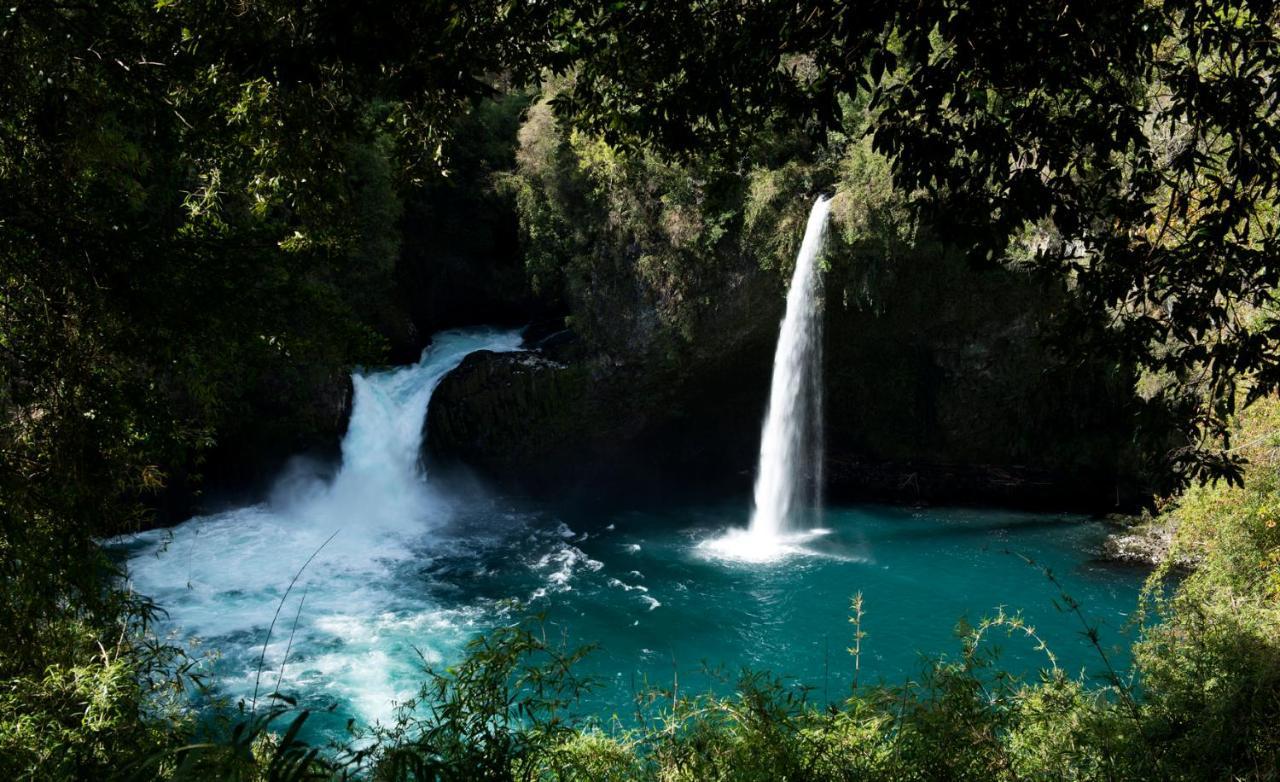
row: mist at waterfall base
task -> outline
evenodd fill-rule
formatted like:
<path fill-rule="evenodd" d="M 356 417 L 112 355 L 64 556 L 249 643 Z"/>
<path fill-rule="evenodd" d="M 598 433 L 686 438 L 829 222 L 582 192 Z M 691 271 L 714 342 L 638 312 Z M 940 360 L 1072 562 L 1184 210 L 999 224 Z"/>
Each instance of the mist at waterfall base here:
<path fill-rule="evenodd" d="M 825 511 L 826 534 L 767 562 L 724 559 L 704 545 L 740 525 L 751 509 L 741 497 L 719 505 L 677 505 L 644 511 L 609 506 L 590 511 L 527 504 L 432 482 L 417 466 L 422 421 L 431 392 L 441 377 L 472 349 L 511 350 L 520 342 L 516 332 L 473 330 L 438 334 L 419 365 L 356 377 L 353 412 L 338 473 L 327 479 L 304 470 L 287 471 L 267 501 L 116 541 L 136 590 L 155 599 L 169 614 L 162 629 L 192 643 L 212 670 L 217 699 L 262 703 L 277 689 L 313 711 L 306 730 L 311 740 L 343 739 L 349 719 L 361 725 L 393 720 L 396 704 L 416 694 L 425 664 L 441 666 L 457 659 L 469 637 L 515 618 L 509 598 L 545 613 L 548 633 L 571 644 L 599 644 L 579 669 L 602 683 L 581 705 L 584 715 L 632 720 L 636 688 L 670 686 L 677 675 L 682 692 L 732 691 L 732 676 L 742 666 L 769 670 L 815 688 L 812 697 L 838 701 L 850 687 L 848 599 L 859 590 L 866 597 L 861 682 L 899 682 L 919 674 L 923 655 L 960 653 L 953 629 L 962 617 L 974 623 L 1000 606 L 1024 612 L 1069 671 L 1098 670 L 1100 662 L 1075 619 L 1054 609 L 1057 590 L 1010 550 L 1050 567 L 1101 628 L 1103 644 L 1121 649 L 1132 639 L 1122 634 L 1143 576 L 1092 559 L 1105 534 L 1103 524 L 1072 517 L 990 511 L 829 506 Z M 1003 668 L 1031 676 L 1046 660 L 1029 643 L 1001 638 Z M 314 553 L 291 590 L 289 582 Z"/>

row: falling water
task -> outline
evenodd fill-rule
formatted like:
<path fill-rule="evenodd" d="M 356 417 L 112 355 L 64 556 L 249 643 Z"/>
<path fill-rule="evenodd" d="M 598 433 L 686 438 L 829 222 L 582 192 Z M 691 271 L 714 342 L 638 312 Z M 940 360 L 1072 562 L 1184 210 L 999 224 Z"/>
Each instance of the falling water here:
<path fill-rule="evenodd" d="M 521 341 L 515 332 L 472 329 L 438 334 L 418 365 L 356 375 L 353 409 L 337 476 L 293 472 L 278 484 L 269 501 L 194 518 L 170 530 L 152 530 L 114 542 L 136 588 L 165 608 L 156 631 L 190 648 L 215 701 L 225 701 L 230 720 L 242 720 L 237 704 L 261 710 L 278 690 L 311 715 L 299 736 L 316 746 L 351 741 L 350 725 L 390 724 L 428 679 L 422 670 L 458 661 L 474 634 L 513 621 L 507 598 L 530 604 L 564 629 L 564 642 L 575 647 L 608 639 L 604 648 L 582 661 L 580 673 L 599 683 L 575 708 L 581 716 L 616 722 L 638 679 L 671 676 L 678 658 L 690 672 L 710 663 L 793 671 L 799 683 L 826 682 L 829 673 L 811 642 L 846 621 L 841 609 L 850 582 L 891 597 L 897 621 L 877 631 L 876 675 L 892 682 L 917 670 L 919 654 L 948 649 L 951 618 L 1021 593 L 1030 612 L 1049 599 L 1037 570 L 1003 567 L 989 544 L 992 528 L 1019 537 L 1019 549 L 1062 570 L 1078 568 L 1106 531 L 1093 522 L 1044 524 L 1040 517 L 973 511 L 915 513 L 894 509 L 832 509 L 822 528 L 802 530 L 809 472 L 792 475 L 791 532 L 755 534 L 741 527 L 721 539 L 698 542 L 701 553 L 735 561 L 713 569 L 687 556 L 693 530 L 712 530 L 737 509 L 665 505 L 657 509 L 567 515 L 590 526 L 575 533 L 557 504 L 528 508 L 456 480 L 428 479 L 418 464 L 425 412 L 436 384 L 472 350 L 514 350 Z M 1122 626 L 1142 579 L 1117 570 L 1076 585 L 1108 625 Z M 825 204 L 818 204 L 792 290 L 782 344 L 800 344 L 797 316 L 814 314 L 813 261 Z M 1067 663 L 1083 667 L 1093 650 L 1050 613 L 1041 624 Z M 1011 649 L 1012 671 L 1033 673 L 1042 662 L 1033 650 Z M 816 434 L 817 384 L 793 381 L 808 405 L 809 435 Z M 816 554 L 803 568 L 763 565 L 793 553 Z M 775 389 L 771 418 L 796 403 Z M 791 450 L 799 462 L 817 445 L 812 436 Z M 779 346 L 779 376 L 785 376 L 790 351 Z M 806 326 L 816 351 L 818 322 Z M 821 359 L 810 354 L 808 382 Z M 821 550 L 805 544 L 823 534 Z M 848 682 L 833 668 L 831 684 Z M 270 727 L 284 730 L 292 714 Z"/>
<path fill-rule="evenodd" d="M 754 511 L 748 532 L 756 539 L 772 539 L 797 528 L 804 501 L 817 498 L 821 461 L 814 452 L 821 447 L 820 339 L 821 324 L 816 301 L 818 285 L 817 259 L 823 244 L 830 201 L 819 196 L 811 211 L 791 282 L 775 355 L 769 403 L 763 428 L 757 480 L 754 493 Z M 806 487 L 813 492 L 806 498 Z"/>
<path fill-rule="evenodd" d="M 128 554 L 128 570 L 134 588 L 163 604 L 170 618 L 165 629 L 200 638 L 219 649 L 219 684 L 232 702 L 261 703 L 278 688 L 303 689 L 319 699 L 312 706 L 340 704 L 369 722 L 389 719 L 395 702 L 412 695 L 417 655 L 440 656 L 436 644 L 449 642 L 450 613 L 417 595 L 403 595 L 404 565 L 413 562 L 424 542 L 448 519 L 449 505 L 427 481 L 419 462 L 428 403 L 439 382 L 469 354 L 477 350 L 510 351 L 520 347 L 520 332 L 473 329 L 438 333 L 416 365 L 353 376 L 353 408 L 342 446 L 342 465 L 331 481 L 311 471 L 291 469 L 277 482 L 269 501 L 194 518 L 170 530 L 154 530 L 116 541 Z"/>
<path fill-rule="evenodd" d="M 342 443 L 342 468 L 319 502 L 310 507 L 310 516 L 327 515 L 335 526 L 347 526 L 354 522 L 367 529 L 414 527 L 431 516 L 429 492 L 419 461 L 424 435 L 424 421 L 431 395 L 446 374 L 456 368 L 467 355 L 478 350 L 508 351 L 517 349 L 522 339 L 518 331 L 474 329 L 441 332 L 435 336 L 418 363 L 388 371 L 353 375 L 354 402 L 347 432 Z"/>

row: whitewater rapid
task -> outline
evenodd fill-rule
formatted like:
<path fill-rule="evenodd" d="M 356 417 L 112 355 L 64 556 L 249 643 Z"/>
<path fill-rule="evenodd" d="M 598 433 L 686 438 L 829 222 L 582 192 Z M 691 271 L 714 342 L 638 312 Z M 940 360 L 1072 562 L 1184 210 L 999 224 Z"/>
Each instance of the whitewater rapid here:
<path fill-rule="evenodd" d="M 426 411 L 432 394 L 444 376 L 473 351 L 516 351 L 522 342 L 519 331 L 472 329 L 439 333 L 415 365 L 353 376 L 353 405 L 338 472 L 329 480 L 300 464 L 284 472 L 266 502 L 195 518 L 170 529 L 152 531 L 115 542 L 128 552 L 127 572 L 133 589 L 154 599 L 168 614 L 167 630 L 190 642 L 202 640 L 217 649 L 220 693 L 233 703 L 262 704 L 275 690 L 321 693 L 314 706 L 340 703 L 369 722 L 390 720 L 394 705 L 413 695 L 416 664 L 441 660 L 440 642 L 458 644 L 467 633 L 478 609 L 439 607 L 406 589 L 402 566 L 416 558 L 455 508 L 428 483 L 420 461 Z"/>

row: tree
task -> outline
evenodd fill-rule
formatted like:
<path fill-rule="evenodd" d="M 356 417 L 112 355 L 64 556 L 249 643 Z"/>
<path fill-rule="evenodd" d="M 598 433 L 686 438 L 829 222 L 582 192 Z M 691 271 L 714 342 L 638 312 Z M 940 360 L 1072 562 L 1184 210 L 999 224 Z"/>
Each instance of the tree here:
<path fill-rule="evenodd" d="M 1228 449 L 1226 422 L 1243 384 L 1251 400 L 1280 388 L 1280 325 L 1272 302 L 1280 270 L 1275 213 L 1280 110 L 1280 40 L 1276 4 L 1267 0 L 980 3 L 963 0 L 858 3 L 706 0 L 673 8 L 646 3 L 579 6 L 577 45 L 559 67 L 574 71 L 573 89 L 557 103 L 562 115 L 618 144 L 656 144 L 679 151 L 716 148 L 730 165 L 742 160 L 752 135 L 778 126 L 806 131 L 820 139 L 832 131 L 851 131 L 840 106 L 852 96 L 871 95 L 873 144 L 892 159 L 895 182 L 913 196 L 917 209 L 949 238 L 970 245 L 975 262 L 998 262 L 1016 240 L 1030 241 L 1037 266 L 1068 278 L 1082 305 L 1082 316 L 1063 327 L 1076 330 L 1105 322 L 1097 347 L 1149 369 L 1158 380 L 1156 391 L 1183 410 L 1188 445 L 1170 455 L 1185 476 L 1240 478 L 1240 459 Z"/>
<path fill-rule="evenodd" d="M 383 354 L 371 315 L 389 286 L 395 244 L 376 234 L 394 223 L 397 185 L 436 173 L 454 114 L 491 90 L 491 75 L 511 63 L 535 63 L 546 43 L 551 10 L 508 2 L 390 4 L 296 3 L 273 0 L 117 0 L 110 2 L 16 0 L 0 11 L 0 404 L 0 624 L 6 628 L 0 668 L 33 663 L 43 651 L 35 639 L 63 614 L 93 613 L 104 593 L 93 537 L 128 529 L 145 515 L 144 498 L 268 402 L 287 412 L 319 381 Z"/>

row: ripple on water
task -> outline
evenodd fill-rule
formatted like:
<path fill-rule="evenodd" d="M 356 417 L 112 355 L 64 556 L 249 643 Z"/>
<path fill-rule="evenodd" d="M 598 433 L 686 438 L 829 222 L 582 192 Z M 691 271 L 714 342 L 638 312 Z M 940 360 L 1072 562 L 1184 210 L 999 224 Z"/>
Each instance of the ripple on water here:
<path fill-rule="evenodd" d="M 316 739 L 341 738 L 347 717 L 366 724 L 391 719 L 396 703 L 416 693 L 423 665 L 456 661 L 469 637 L 498 623 L 513 621 L 503 599 L 534 596 L 552 634 L 570 645 L 599 643 L 580 670 L 607 683 L 582 708 L 603 718 L 626 709 L 638 686 L 669 685 L 678 668 L 681 687 L 721 687 L 721 680 L 701 679 L 704 663 L 733 675 L 745 664 L 814 685 L 836 691 L 850 682 L 843 654 L 848 632 L 848 600 L 855 591 L 867 594 L 864 680 L 898 681 L 918 671 L 920 654 L 953 653 L 958 647 L 951 630 L 962 615 L 974 621 L 998 605 L 1027 612 L 1068 669 L 1079 670 L 1092 660 L 1075 627 L 1051 607 L 1057 594 L 1039 572 L 1000 550 L 1016 548 L 1059 572 L 1111 640 L 1137 595 L 1141 574 L 1081 566 L 1091 541 L 1103 533 L 1085 522 L 1013 514 L 932 510 L 925 515 L 892 508 L 827 510 L 828 527 L 760 546 L 742 530 L 725 532 L 724 522 L 745 514 L 735 509 L 671 509 L 652 515 L 609 515 L 588 519 L 544 511 L 514 516 L 482 510 L 444 526 L 423 525 L 420 535 L 341 536 L 312 564 L 286 603 L 267 649 L 259 690 L 271 693 L 283 664 L 282 689 L 316 714 Z M 150 533 L 128 544 L 137 587 L 173 613 L 170 627 L 222 651 L 216 679 L 230 700 L 251 695 L 268 625 L 293 572 L 313 547 L 307 525 L 283 524 L 265 507 L 178 528 L 169 536 Z M 1001 638 L 1002 662 L 1016 672 L 1033 672 L 1042 659 L 1013 639 Z M 289 637 L 301 609 L 291 651 Z"/>

